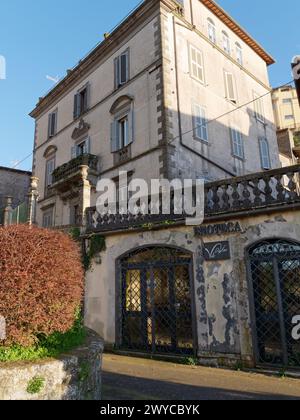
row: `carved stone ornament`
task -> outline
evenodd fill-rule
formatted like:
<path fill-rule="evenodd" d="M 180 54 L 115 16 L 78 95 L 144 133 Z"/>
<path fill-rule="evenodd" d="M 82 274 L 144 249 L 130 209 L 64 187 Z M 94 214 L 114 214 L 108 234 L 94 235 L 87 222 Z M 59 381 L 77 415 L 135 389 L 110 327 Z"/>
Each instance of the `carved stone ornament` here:
<path fill-rule="evenodd" d="M 81 119 L 79 123 L 78 127 L 75 128 L 72 134 L 72 139 L 76 140 L 87 134 L 90 128 L 90 125 L 83 120 L 85 119 Z"/>

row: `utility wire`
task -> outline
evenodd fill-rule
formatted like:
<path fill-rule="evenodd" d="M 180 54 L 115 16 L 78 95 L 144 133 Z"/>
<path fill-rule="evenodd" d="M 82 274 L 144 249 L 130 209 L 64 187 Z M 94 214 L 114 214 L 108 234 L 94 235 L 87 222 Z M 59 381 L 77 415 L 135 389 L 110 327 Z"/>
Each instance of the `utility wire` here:
<path fill-rule="evenodd" d="M 205 123 L 198 126 L 198 128 L 205 126 L 210 123 L 214 122 L 224 117 L 242 109 L 243 108 L 250 105 L 255 102 L 273 93 L 270 91 L 259 97 L 235 108 L 234 109 L 223 114 L 213 119 L 209 120 Z M 16 164 L 12 169 L 16 169 L 19 165 L 28 159 L 33 155 L 33 151 L 31 153 Z M 181 136 L 183 136 L 188 134 L 194 131 L 196 129 L 194 128 L 181 134 Z M 281 86 L 282 87 L 284 87 L 289 85 L 295 81 L 293 80 Z M 169 144 L 170 144 L 180 137 L 180 136 L 176 136 L 176 137 L 171 140 L 170 140 Z"/>
<path fill-rule="evenodd" d="M 215 118 L 208 120 L 200 125 L 197 126 L 197 128 L 201 128 L 224 117 L 242 109 L 243 108 L 250 105 L 255 102 L 271 94 L 272 94 L 273 90 L 268 92 L 244 104 L 234 108 L 234 109 L 223 114 Z M 178 135 L 168 142 L 168 144 L 170 144 L 179 138 L 184 136 L 185 135 L 195 131 L 195 127 L 192 128 L 192 129 Z M 281 86 L 282 88 L 289 85 L 295 81 L 293 80 Z"/>

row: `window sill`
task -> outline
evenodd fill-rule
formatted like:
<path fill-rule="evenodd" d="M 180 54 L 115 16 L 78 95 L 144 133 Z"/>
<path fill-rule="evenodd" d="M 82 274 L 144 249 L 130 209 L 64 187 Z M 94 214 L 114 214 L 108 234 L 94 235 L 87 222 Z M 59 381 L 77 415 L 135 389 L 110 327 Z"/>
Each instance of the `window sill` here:
<path fill-rule="evenodd" d="M 130 160 L 132 156 L 131 144 L 115 152 L 113 152 L 114 166 L 116 166 L 126 162 Z"/>
<path fill-rule="evenodd" d="M 205 81 L 206 80 L 202 81 L 199 79 L 198 79 L 189 73 L 191 79 L 198 83 L 199 84 L 200 84 L 205 87 L 207 86 Z"/>
<path fill-rule="evenodd" d="M 207 146 L 211 146 L 211 142 L 210 144 L 209 140 L 205 140 L 194 135 L 193 137 L 194 141 L 199 142 Z"/>
<path fill-rule="evenodd" d="M 246 162 L 246 158 L 244 157 L 242 157 L 232 154 L 232 156 L 234 159 L 238 159 L 240 161 L 245 163 Z"/>
<path fill-rule="evenodd" d="M 123 84 L 118 85 L 120 86 L 115 86 L 114 92 L 116 92 L 128 85 L 130 81 L 130 79 L 128 80 Z"/>

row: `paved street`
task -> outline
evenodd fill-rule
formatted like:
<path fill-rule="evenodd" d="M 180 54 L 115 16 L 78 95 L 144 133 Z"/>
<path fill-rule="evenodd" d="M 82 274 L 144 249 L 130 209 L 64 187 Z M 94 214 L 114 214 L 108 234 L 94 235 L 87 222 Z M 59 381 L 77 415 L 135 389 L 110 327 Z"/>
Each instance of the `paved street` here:
<path fill-rule="evenodd" d="M 274 377 L 251 373 L 246 373 L 226 370 L 187 366 L 115 355 L 104 355 L 103 389 L 105 400 L 230 400 L 234 399 L 253 400 L 300 399 L 300 380 Z"/>

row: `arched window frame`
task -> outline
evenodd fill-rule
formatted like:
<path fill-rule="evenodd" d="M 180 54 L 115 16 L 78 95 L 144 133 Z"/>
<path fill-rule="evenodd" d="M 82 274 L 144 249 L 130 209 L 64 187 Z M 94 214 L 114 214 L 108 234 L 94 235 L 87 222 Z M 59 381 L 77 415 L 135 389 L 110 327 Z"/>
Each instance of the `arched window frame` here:
<path fill-rule="evenodd" d="M 134 139 L 134 98 L 127 95 L 123 95 L 116 100 L 112 106 L 110 110 L 113 120 L 111 124 L 111 152 L 114 153 L 126 148 L 133 143 Z"/>

